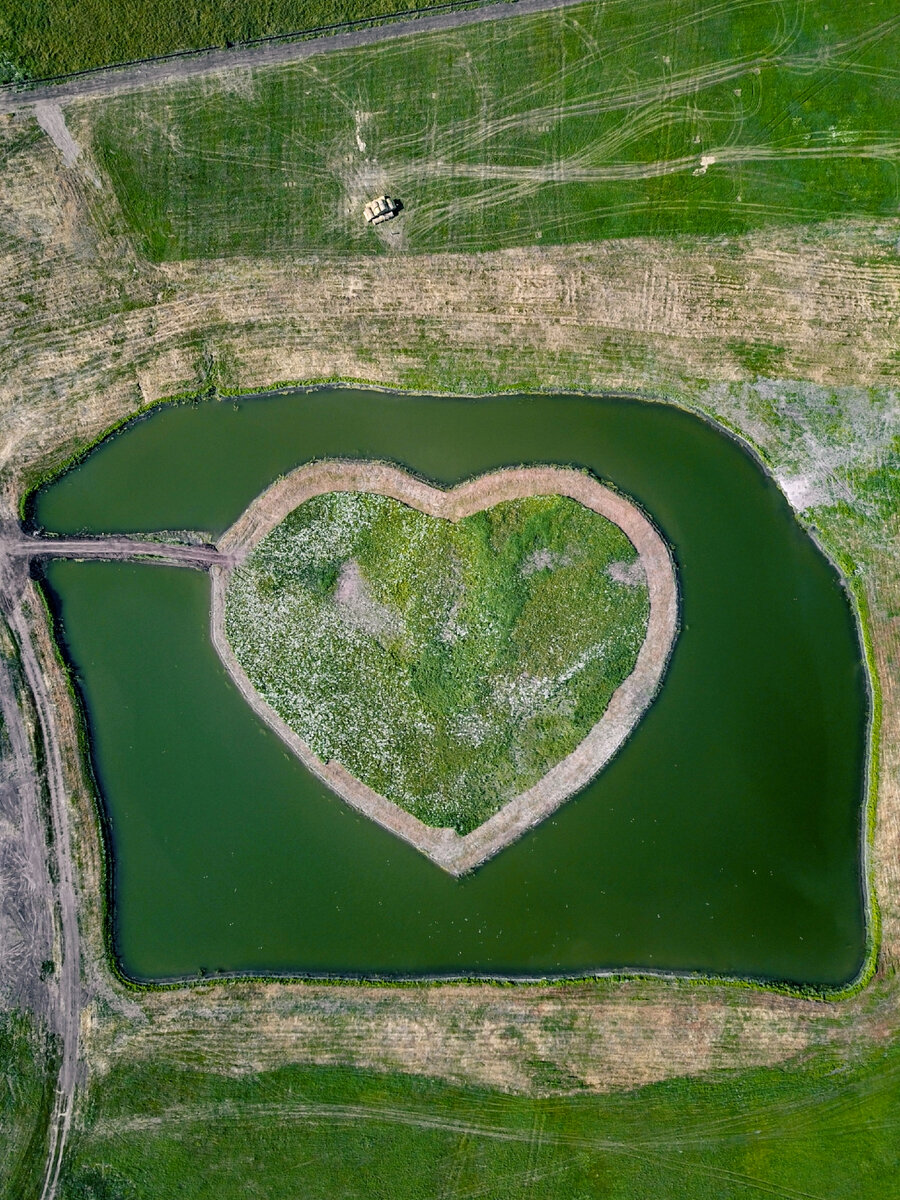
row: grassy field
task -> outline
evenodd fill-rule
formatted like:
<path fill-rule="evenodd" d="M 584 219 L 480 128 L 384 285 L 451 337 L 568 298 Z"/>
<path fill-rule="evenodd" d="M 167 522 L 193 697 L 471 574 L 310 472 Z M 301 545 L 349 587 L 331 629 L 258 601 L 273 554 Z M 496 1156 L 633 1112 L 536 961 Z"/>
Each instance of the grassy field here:
<path fill-rule="evenodd" d="M 264 37 L 312 29 L 321 26 L 426 7 L 431 0 L 264 0 L 221 0 L 203 5 L 167 0 L 70 0 L 6 0 L 0 12 L 0 81 L 47 77 L 185 50 L 218 46 Z"/>
<path fill-rule="evenodd" d="M 2 1013 L 0 1017 L 0 1200 L 23 1200 L 37 1194 L 44 1167 L 46 1151 L 47 1126 L 53 1101 L 55 1078 L 55 1052 L 52 1042 L 31 1017 L 23 1013 Z"/>
<path fill-rule="evenodd" d="M 700 8 L 690 0 L 648 0 L 636 22 L 633 3 L 616 1 L 396 42 L 371 51 L 352 51 L 234 80 L 211 80 L 125 97 L 103 106 L 95 118 L 94 151 L 113 181 L 127 225 L 152 261 L 313 251 L 379 253 L 479 249 L 670 234 L 734 235 L 766 225 L 896 213 L 900 107 L 895 48 L 900 16 L 888 1 L 860 6 L 822 2 L 735 0 Z M 402 199 L 406 211 L 378 231 L 365 227 L 361 207 L 384 190 Z"/>
<path fill-rule="evenodd" d="M 574 749 L 603 714 L 615 689 L 632 672 L 646 629 L 650 610 L 646 582 L 618 582 L 608 573 L 636 561 L 635 549 L 618 526 L 573 500 L 561 497 L 535 497 L 503 503 L 454 523 L 434 518 L 385 497 L 358 493 L 331 493 L 306 501 L 268 534 L 230 579 L 225 623 L 230 643 L 256 689 L 324 761 L 335 758 L 361 780 L 428 824 L 470 832 Z"/>
<path fill-rule="evenodd" d="M 261 387 L 278 381 L 349 377 L 428 389 L 630 388 L 705 412 L 752 443 L 868 605 L 877 670 L 886 684 L 900 672 L 900 422 L 897 400 L 897 6 L 887 3 L 648 3 L 639 9 L 623 1 L 326 59 L 283 70 L 68 108 L 70 127 L 112 177 L 124 216 L 102 228 L 132 234 L 143 258 L 97 235 L 88 206 L 33 121 L 7 122 L 0 182 L 6 343 L 0 408 L 12 479 L 18 463 L 47 463 L 151 399 L 206 386 Z M 626 1096 L 540 1101 L 452 1089 L 401 1077 L 293 1070 L 238 1078 L 123 1064 L 95 1075 L 66 1171 L 66 1197 L 273 1196 L 533 1196 L 886 1197 L 898 1187 L 898 1049 L 882 1037 L 897 1026 L 897 721 L 895 690 L 886 685 L 879 817 L 873 857 L 884 921 L 885 1010 L 868 1025 L 862 1007 L 824 1007 L 809 1023 L 838 1041 L 834 1059 L 787 1071 L 746 1071 L 660 1085 Z M 762 1010 L 735 998 L 725 1034 L 714 1020 L 724 1003 L 698 987 L 693 1007 L 672 1019 L 663 994 L 623 1043 L 612 1003 L 591 1009 L 591 1062 L 597 1073 L 654 1070 L 747 1060 L 770 1035 L 773 1058 L 783 1047 Z M 448 1037 L 464 1005 L 445 994 L 446 1024 L 419 1028 L 445 1056 L 437 1070 L 462 1078 L 472 1064 Z M 361 226 L 360 206 L 385 186 L 407 203 L 403 217 L 380 235 Z M 532 1064 L 535 1079 L 566 1087 L 567 1035 Z M 273 1061 L 295 1033 L 268 1012 L 239 1030 L 247 1045 L 270 1029 Z M 515 1053 L 487 1010 L 481 1061 L 497 1072 Z M 221 1022 L 200 992 L 187 1022 L 218 1048 Z M 325 1049 L 360 1059 L 338 1016 L 320 1034 Z M 546 992 L 517 991 L 519 1012 L 534 1014 Z M 414 1040 L 398 1021 L 392 1064 Z M 863 1059 L 843 1044 L 857 1036 L 875 1047 Z M 474 258 L 489 248 L 521 247 L 514 255 Z M 547 252 L 548 243 L 608 242 Z M 435 1115 L 462 1123 L 448 1130 L 427 1123 Z M 28 5 L 30 20 L 43 21 L 49 6 Z M 634 234 L 647 239 L 613 246 L 606 239 Z M 656 235 L 714 234 L 712 242 Z"/>
<path fill-rule="evenodd" d="M 850 1064 L 822 1057 L 802 1066 L 672 1081 L 628 1094 L 536 1099 L 443 1085 L 416 1077 L 388 1076 L 342 1069 L 293 1068 L 232 1078 L 202 1070 L 151 1066 L 118 1067 L 92 1084 L 87 1111 L 89 1126 L 73 1140 L 61 1190 L 64 1200 L 150 1200 L 155 1197 L 227 1200 L 252 1193 L 273 1200 L 360 1198 L 399 1200 L 454 1198 L 598 1200 L 602 1197 L 732 1200 L 763 1195 L 879 1200 L 894 1194 L 900 1162 L 900 1045 L 894 1042 Z M 548 1063 L 546 1088 L 567 1086 Z"/>

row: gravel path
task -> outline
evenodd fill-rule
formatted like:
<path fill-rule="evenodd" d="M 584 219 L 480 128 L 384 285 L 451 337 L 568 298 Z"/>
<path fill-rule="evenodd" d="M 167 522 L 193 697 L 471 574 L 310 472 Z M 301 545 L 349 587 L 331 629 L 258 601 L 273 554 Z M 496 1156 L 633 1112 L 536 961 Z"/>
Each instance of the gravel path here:
<path fill-rule="evenodd" d="M 104 69 L 54 84 L 0 90 L 0 113 L 10 112 L 45 101 L 59 103 L 88 98 L 103 98 L 159 86 L 218 72 L 285 65 L 320 54 L 372 45 L 418 34 L 450 30 L 470 25 L 582 4 L 585 0 L 508 0 L 480 8 L 424 16 L 326 36 L 223 50 L 201 51 L 178 58 Z"/>

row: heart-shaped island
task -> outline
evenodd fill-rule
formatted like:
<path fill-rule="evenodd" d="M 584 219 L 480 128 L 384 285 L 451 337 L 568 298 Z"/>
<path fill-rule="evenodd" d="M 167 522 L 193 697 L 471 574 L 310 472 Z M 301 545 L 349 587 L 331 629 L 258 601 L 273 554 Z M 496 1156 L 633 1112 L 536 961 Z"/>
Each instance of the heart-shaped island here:
<path fill-rule="evenodd" d="M 648 518 L 630 501 L 579 470 L 544 466 L 501 470 L 444 491 L 384 463 L 334 461 L 309 464 L 278 481 L 251 504 L 219 543 L 228 565 L 212 568 L 212 642 L 247 701 L 311 769 L 343 798 L 457 876 L 472 869 L 541 821 L 596 774 L 624 742 L 659 689 L 678 627 L 677 585 L 669 549 Z"/>

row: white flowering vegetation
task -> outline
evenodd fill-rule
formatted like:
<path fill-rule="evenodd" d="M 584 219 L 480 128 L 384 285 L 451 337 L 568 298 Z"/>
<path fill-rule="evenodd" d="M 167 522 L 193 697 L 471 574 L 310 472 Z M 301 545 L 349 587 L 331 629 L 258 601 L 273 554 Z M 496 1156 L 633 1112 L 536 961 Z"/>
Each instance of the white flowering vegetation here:
<path fill-rule="evenodd" d="M 226 599 L 226 631 L 233 650 L 259 694 L 322 760 L 337 759 L 356 777 L 427 824 L 470 832 L 574 749 L 604 712 L 614 691 L 632 671 L 647 628 L 649 604 L 646 582 L 622 582 L 623 570 L 637 558 L 635 549 L 617 525 L 567 497 L 541 496 L 505 502 L 456 523 L 431 517 L 393 500 L 369 493 L 329 493 L 305 501 L 272 530 L 232 575 Z"/>

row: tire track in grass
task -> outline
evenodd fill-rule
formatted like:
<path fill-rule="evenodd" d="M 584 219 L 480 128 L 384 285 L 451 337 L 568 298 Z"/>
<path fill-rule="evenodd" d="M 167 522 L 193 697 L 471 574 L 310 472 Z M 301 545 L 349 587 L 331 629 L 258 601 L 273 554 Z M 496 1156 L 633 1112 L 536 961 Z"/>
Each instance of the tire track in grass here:
<path fill-rule="evenodd" d="M 91 1139 L 122 1142 L 128 1134 L 149 1134 L 207 1121 L 220 1128 L 225 1124 L 303 1123 L 308 1124 L 383 1124 L 459 1136 L 467 1151 L 470 1139 L 522 1144 L 528 1147 L 527 1162 L 521 1173 L 522 1186 L 529 1189 L 546 1177 L 564 1173 L 573 1165 L 570 1159 L 543 1172 L 538 1169 L 540 1152 L 545 1149 L 575 1150 L 595 1156 L 612 1153 L 645 1164 L 651 1159 L 661 1171 L 668 1169 L 680 1174 L 697 1175 L 788 1200 L 827 1200 L 825 1193 L 810 1193 L 746 1173 L 692 1160 L 679 1160 L 675 1155 L 680 1147 L 667 1145 L 659 1148 L 650 1142 L 595 1138 L 546 1132 L 543 1115 L 536 1114 L 529 1128 L 513 1128 L 469 1121 L 397 1107 L 306 1103 L 302 1102 L 243 1105 L 225 1102 L 204 1107 L 174 1106 L 159 1114 L 95 1122 L 91 1132 Z M 464 1168 L 459 1160 L 440 1196 L 441 1200 L 472 1200 L 493 1190 L 493 1184 L 464 1190 L 455 1186 Z"/>

